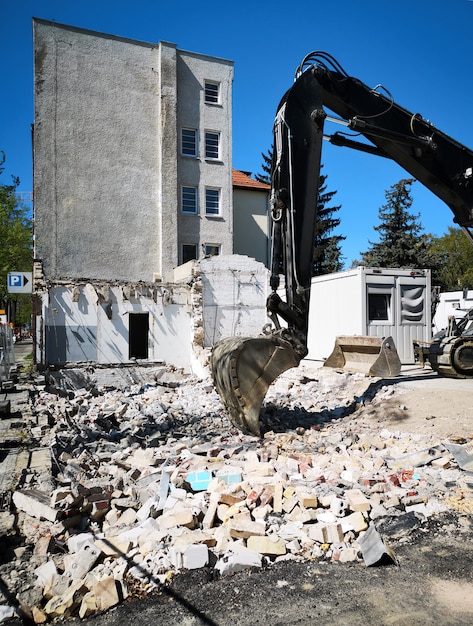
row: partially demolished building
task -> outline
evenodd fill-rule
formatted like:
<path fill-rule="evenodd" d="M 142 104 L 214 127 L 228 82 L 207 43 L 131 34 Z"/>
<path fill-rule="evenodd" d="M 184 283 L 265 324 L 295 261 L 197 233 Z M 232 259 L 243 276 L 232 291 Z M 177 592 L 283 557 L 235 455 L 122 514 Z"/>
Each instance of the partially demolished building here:
<path fill-rule="evenodd" d="M 170 43 L 150 44 L 34 19 L 35 101 L 34 138 L 34 225 L 35 233 L 34 294 L 35 358 L 39 367 L 82 361 L 112 364 L 132 363 L 138 360 L 163 361 L 188 370 L 192 365 L 194 345 L 203 346 L 205 333 L 200 324 L 204 320 L 201 272 L 208 258 L 218 254 L 229 278 L 212 303 L 215 327 L 207 331 L 207 337 L 219 338 L 219 316 L 214 313 L 220 296 L 227 302 L 244 285 L 258 294 L 258 324 L 264 323 L 266 271 L 261 263 L 249 266 L 245 256 L 233 262 L 231 272 L 224 257 L 233 253 L 232 184 L 232 61 L 182 51 Z M 235 332 L 239 315 L 233 315 Z"/>

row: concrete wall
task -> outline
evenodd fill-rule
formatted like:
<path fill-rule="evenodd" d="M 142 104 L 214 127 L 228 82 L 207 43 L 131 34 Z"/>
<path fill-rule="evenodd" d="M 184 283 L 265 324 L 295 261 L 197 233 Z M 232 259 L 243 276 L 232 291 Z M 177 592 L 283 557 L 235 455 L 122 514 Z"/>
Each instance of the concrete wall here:
<path fill-rule="evenodd" d="M 140 363 L 164 363 L 204 377 L 208 374 L 207 366 L 211 347 L 221 338 L 237 335 L 259 335 L 266 321 L 266 300 L 269 287 L 268 271 L 262 264 L 243 256 L 231 255 L 220 255 L 199 261 L 191 262 L 176 269 L 175 283 L 163 285 L 93 283 L 57 284 L 37 290 L 36 345 L 36 362 L 43 367 L 85 362 L 109 365 Z M 145 317 L 148 328 L 146 335 L 146 357 L 133 359 L 129 349 L 133 344 L 131 316 Z"/>
<path fill-rule="evenodd" d="M 34 20 L 35 83 L 35 133 L 34 137 L 36 257 L 42 259 L 46 275 L 92 279 L 151 280 L 160 267 L 159 178 L 160 100 L 160 85 L 153 67 L 159 67 L 159 51 L 157 47 L 41 21 Z"/>
<path fill-rule="evenodd" d="M 269 193 L 265 191 L 248 189 L 235 188 L 233 196 L 234 236 L 234 253 L 254 258 L 269 267 L 270 257 L 270 235 L 269 202 Z"/>
<path fill-rule="evenodd" d="M 211 257 L 200 262 L 203 298 L 204 347 L 209 347 L 222 338 L 234 336 L 255 336 L 260 334 L 264 325 L 269 322 L 266 311 L 266 300 L 269 293 L 269 273 L 263 264 L 244 256 L 230 255 L 226 256 Z"/>
<path fill-rule="evenodd" d="M 174 45 L 163 42 L 156 44 L 144 43 L 34 19 L 35 92 L 34 175 L 35 207 L 35 258 L 41 260 L 47 277 L 98 280 L 140 281 L 169 280 L 175 267 L 180 263 L 179 246 L 191 237 L 198 246 L 207 243 L 220 245 L 222 253 L 232 252 L 231 103 L 233 71 L 232 62 L 180 51 Z M 221 133 L 221 160 L 208 163 L 202 155 L 185 164 L 179 153 L 179 137 L 181 126 L 194 123 L 202 137 L 206 129 Z M 197 221 L 180 214 L 180 184 L 197 184 L 203 199 L 205 186 L 218 187 L 221 191 L 222 214 L 218 217 L 197 216 Z M 216 105 L 204 105 L 203 89 L 204 79 L 221 82 L 222 102 Z"/>
<path fill-rule="evenodd" d="M 122 285 L 101 286 L 89 283 L 78 286 L 58 286 L 50 288 L 42 297 L 42 325 L 44 332 L 43 350 L 38 356 L 42 365 L 61 365 L 78 362 L 88 362 L 111 365 L 137 362 L 163 362 L 189 371 L 190 357 L 192 347 L 190 305 L 190 288 L 182 286 L 151 287 Z M 130 358 L 130 317 L 133 313 L 148 317 L 149 328 L 147 344 L 148 359 Z"/>

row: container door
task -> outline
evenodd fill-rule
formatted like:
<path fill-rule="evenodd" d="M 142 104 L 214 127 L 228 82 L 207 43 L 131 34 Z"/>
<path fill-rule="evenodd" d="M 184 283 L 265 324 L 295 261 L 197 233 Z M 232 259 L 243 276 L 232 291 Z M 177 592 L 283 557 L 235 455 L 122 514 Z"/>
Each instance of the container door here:
<path fill-rule="evenodd" d="M 397 282 L 397 304 L 399 324 L 394 338 L 401 362 L 407 364 L 414 364 L 413 340 L 428 341 L 430 338 L 428 332 L 430 325 L 430 290 L 427 290 L 426 284 L 414 283 L 402 277 L 398 277 Z"/>
<path fill-rule="evenodd" d="M 366 307 L 367 329 L 368 336 L 379 337 L 387 337 L 392 336 L 395 342 L 396 317 L 397 313 L 395 303 L 395 286 L 393 281 L 387 282 L 366 283 L 366 294 L 367 300 Z"/>

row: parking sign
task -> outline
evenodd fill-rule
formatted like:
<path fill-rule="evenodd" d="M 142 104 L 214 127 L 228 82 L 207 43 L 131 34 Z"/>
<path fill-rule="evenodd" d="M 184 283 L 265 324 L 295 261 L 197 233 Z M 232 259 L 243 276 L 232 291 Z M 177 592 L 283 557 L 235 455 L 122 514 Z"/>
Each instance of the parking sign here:
<path fill-rule="evenodd" d="M 32 293 L 32 272 L 12 272 L 7 275 L 7 287 L 9 293 Z"/>

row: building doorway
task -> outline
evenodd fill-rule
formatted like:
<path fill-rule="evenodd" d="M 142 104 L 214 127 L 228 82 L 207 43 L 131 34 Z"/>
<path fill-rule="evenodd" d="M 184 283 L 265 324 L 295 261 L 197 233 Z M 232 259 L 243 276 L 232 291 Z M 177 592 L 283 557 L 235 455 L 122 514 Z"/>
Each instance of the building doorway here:
<path fill-rule="evenodd" d="M 149 317 L 149 313 L 129 313 L 129 358 L 144 359 L 148 359 L 148 351 Z"/>

